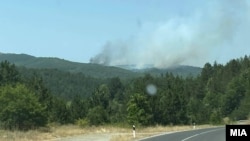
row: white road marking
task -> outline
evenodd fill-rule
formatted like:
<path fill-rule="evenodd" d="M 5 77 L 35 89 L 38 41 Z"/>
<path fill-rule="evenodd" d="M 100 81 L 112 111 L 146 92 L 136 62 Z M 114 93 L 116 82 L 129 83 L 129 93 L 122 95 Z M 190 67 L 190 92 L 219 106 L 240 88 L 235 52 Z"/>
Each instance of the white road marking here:
<path fill-rule="evenodd" d="M 215 130 L 204 131 L 206 132 L 201 132 L 201 133 L 190 136 L 180 141 L 185 141 L 197 136 L 208 133 L 213 132 L 218 130 L 222 130 L 220 129 L 213 129 Z"/>

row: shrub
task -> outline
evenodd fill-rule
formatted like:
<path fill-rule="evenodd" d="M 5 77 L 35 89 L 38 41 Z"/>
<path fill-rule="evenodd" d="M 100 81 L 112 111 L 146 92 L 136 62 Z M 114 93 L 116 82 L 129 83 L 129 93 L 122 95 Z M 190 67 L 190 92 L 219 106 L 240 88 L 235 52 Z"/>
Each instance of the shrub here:
<path fill-rule="evenodd" d="M 84 127 L 89 126 L 90 122 L 87 118 L 83 118 L 85 119 L 80 119 L 76 120 L 76 124 L 81 127 Z"/>

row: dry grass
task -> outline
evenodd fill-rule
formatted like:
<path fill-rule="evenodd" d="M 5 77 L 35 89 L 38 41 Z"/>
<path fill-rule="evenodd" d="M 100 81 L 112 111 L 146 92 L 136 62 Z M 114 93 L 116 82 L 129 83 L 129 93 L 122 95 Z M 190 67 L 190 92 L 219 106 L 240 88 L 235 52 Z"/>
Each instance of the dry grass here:
<path fill-rule="evenodd" d="M 80 134 L 84 134 L 84 130 L 81 130 L 79 127 L 71 125 L 66 125 L 68 126 L 57 126 L 51 127 L 47 129 L 42 129 L 26 131 L 14 131 L 0 130 L 0 140 L 3 141 L 41 141 L 55 139 L 59 137 L 63 137 L 75 135 Z"/>
<path fill-rule="evenodd" d="M 235 124 L 245 124 L 250 125 L 250 120 L 249 119 L 247 120 L 241 120 L 234 123 Z"/>
<path fill-rule="evenodd" d="M 45 140 L 53 138 L 53 136 L 49 133 L 45 133 L 35 130 L 25 132 L 19 131 L 10 131 L 0 130 L 0 140 L 3 141 L 34 141 Z"/>
<path fill-rule="evenodd" d="M 74 125 L 69 125 L 57 126 L 55 125 L 47 129 L 42 129 L 26 131 L 27 132 L 21 131 L 14 131 L 0 130 L 0 141 L 43 141 L 48 140 L 46 141 L 57 139 L 55 138 L 60 138 L 77 135 L 88 134 L 111 133 L 117 133 L 117 132 L 121 133 L 125 133 L 129 132 L 129 130 L 125 128 L 121 128 L 109 126 L 90 127 L 82 128 L 78 126 Z"/>
<path fill-rule="evenodd" d="M 92 127 L 80 128 L 79 126 L 73 125 L 68 125 L 58 126 L 54 125 L 47 129 L 43 129 L 27 131 L 28 132 L 16 131 L 12 131 L 0 130 L 0 141 L 46 141 L 44 140 L 50 141 L 54 140 L 57 138 L 86 134 L 103 134 L 103 133 L 112 135 L 112 137 L 111 141 L 130 141 L 134 140 L 133 136 L 132 135 L 132 129 L 130 128 L 107 126 Z M 160 126 L 154 126 L 156 127 L 151 127 L 143 128 L 137 127 L 136 132 L 136 140 L 149 136 L 160 134 L 168 132 L 186 130 L 192 129 L 192 126 L 166 126 L 168 127 Z M 199 126 L 198 128 L 202 128 L 207 127 L 209 126 L 207 125 L 203 126 Z"/>

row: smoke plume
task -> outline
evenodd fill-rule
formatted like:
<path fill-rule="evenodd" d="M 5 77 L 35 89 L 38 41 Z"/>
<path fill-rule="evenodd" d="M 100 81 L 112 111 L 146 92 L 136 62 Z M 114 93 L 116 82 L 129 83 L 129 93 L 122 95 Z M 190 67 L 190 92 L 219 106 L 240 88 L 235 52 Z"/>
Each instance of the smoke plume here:
<path fill-rule="evenodd" d="M 229 50 L 231 44 L 237 45 L 237 38 L 244 29 L 248 29 L 249 19 L 247 19 L 250 15 L 248 9 L 249 8 L 247 2 L 243 0 L 229 0 L 225 1 L 211 1 L 206 7 L 198 8 L 194 11 L 192 15 L 188 17 L 177 17 L 169 19 L 167 21 L 159 23 L 140 23 L 140 30 L 132 39 L 121 41 L 112 41 L 107 43 L 99 54 L 90 59 L 90 63 L 94 63 L 108 65 L 117 65 L 134 64 L 140 67 L 146 64 L 151 64 L 155 67 L 161 68 L 184 64 L 189 65 L 201 65 L 208 61 L 207 59 L 212 56 L 212 53 L 223 51 L 223 47 L 227 46 Z M 249 34 L 250 36 L 250 32 L 244 34 Z"/>

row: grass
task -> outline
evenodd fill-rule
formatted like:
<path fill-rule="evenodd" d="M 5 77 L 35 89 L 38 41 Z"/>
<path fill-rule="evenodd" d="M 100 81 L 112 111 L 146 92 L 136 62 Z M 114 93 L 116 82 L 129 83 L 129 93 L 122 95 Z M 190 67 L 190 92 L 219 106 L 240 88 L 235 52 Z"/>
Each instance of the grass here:
<path fill-rule="evenodd" d="M 18 130 L 12 131 L 4 130 L 0 130 L 0 140 L 3 141 L 41 141 L 55 139 L 59 137 L 63 137 L 70 136 L 78 134 L 83 134 L 83 132 L 76 126 L 70 125 L 66 125 L 68 126 L 56 126 L 48 128 L 41 128 L 36 130 L 22 131 L 16 131 Z"/>
<path fill-rule="evenodd" d="M 61 138 L 70 136 L 86 134 L 90 134 L 109 133 L 114 133 L 118 132 L 120 133 L 124 133 L 128 132 L 128 129 L 126 128 L 114 127 L 110 126 L 86 127 L 82 128 L 78 126 L 74 125 L 65 125 L 57 126 L 59 125 L 54 125 L 47 128 L 41 128 L 37 130 L 23 131 L 16 131 L 0 130 L 0 141 L 46 141 L 52 140 L 57 138 Z"/>
<path fill-rule="evenodd" d="M 78 126 L 74 125 L 51 125 L 50 128 L 43 128 L 36 130 L 32 130 L 24 132 L 20 131 L 12 131 L 0 130 L 0 140 L 3 141 L 52 141 L 56 139 L 57 138 L 61 138 L 71 136 L 89 134 L 110 134 L 110 136 L 112 136 L 110 141 L 129 141 L 138 140 L 149 136 L 162 134 L 168 132 L 180 131 L 187 130 L 191 130 L 194 128 L 191 126 L 166 126 L 142 127 L 137 127 L 136 130 L 136 138 L 133 138 L 132 133 L 132 127 L 116 126 L 107 125 L 103 126 L 93 127 L 86 127 L 82 128 Z M 212 127 L 209 125 L 204 125 L 200 126 L 195 127 L 197 128 L 201 128 Z"/>
<path fill-rule="evenodd" d="M 53 136 L 52 135 L 48 133 L 44 133 L 40 131 L 34 130 L 29 131 L 25 132 L 19 131 L 12 131 L 0 130 L 0 140 L 3 141 L 34 141 L 45 140 L 53 138 Z"/>

